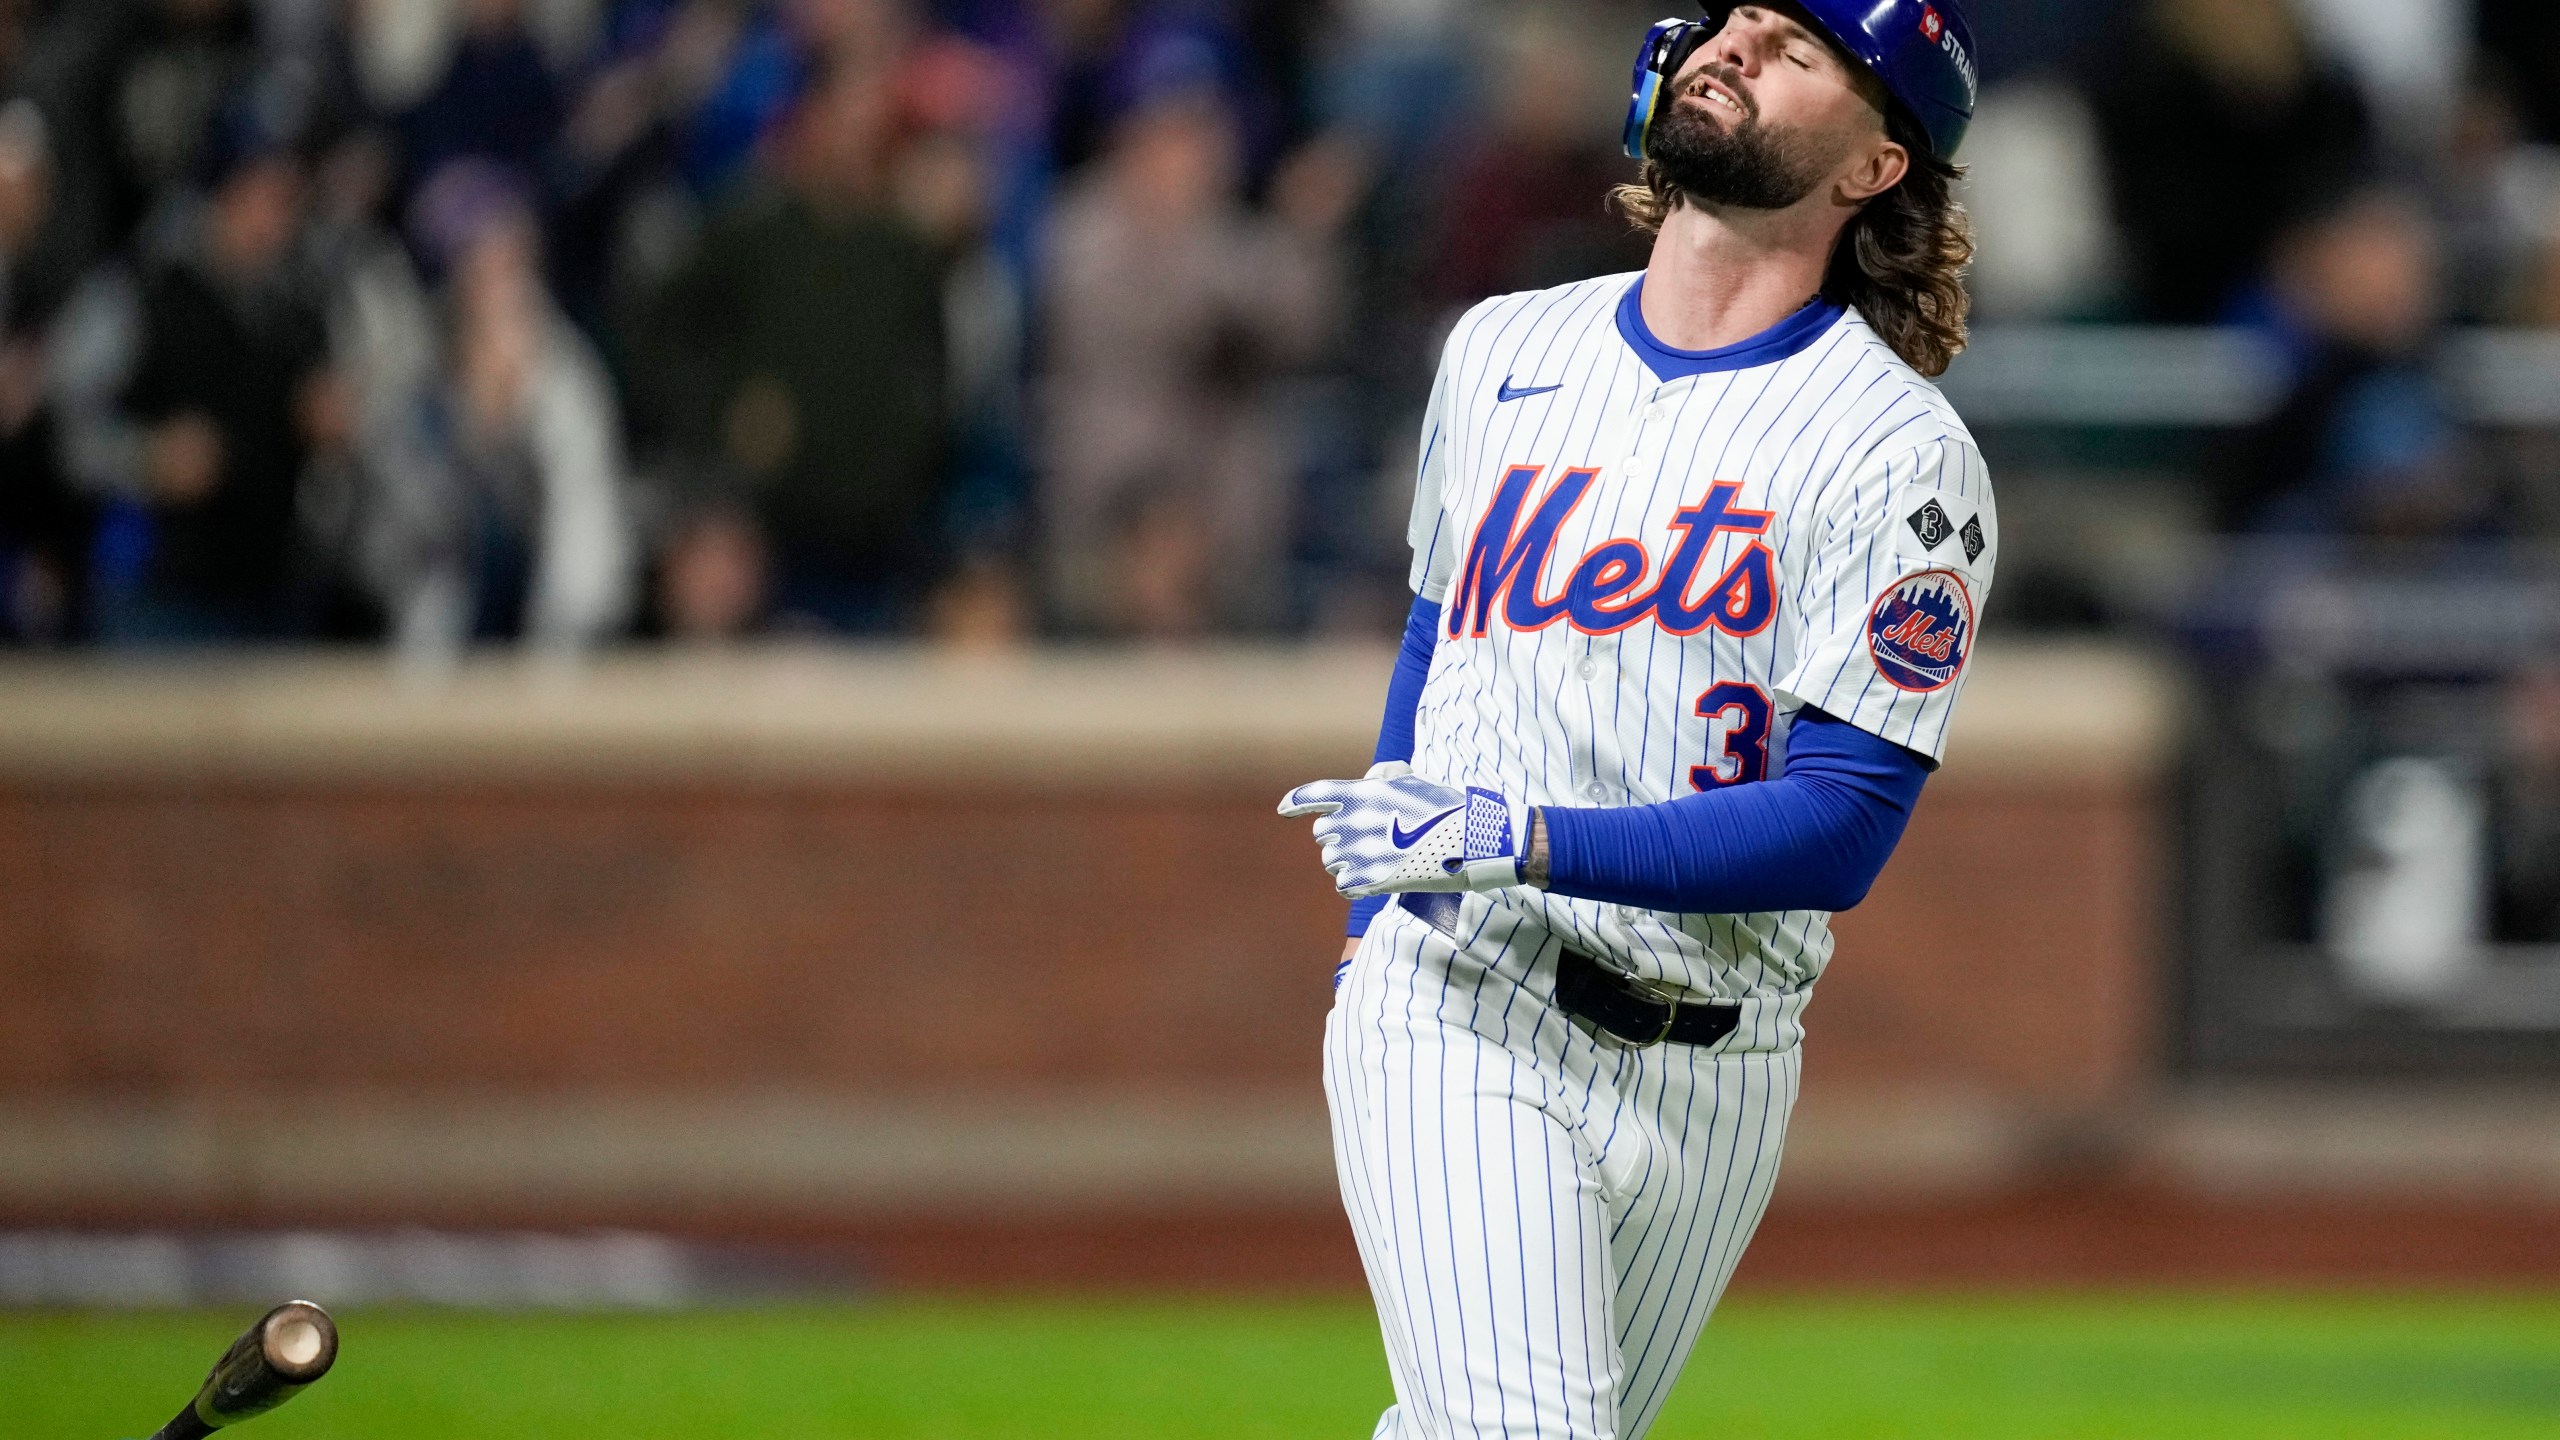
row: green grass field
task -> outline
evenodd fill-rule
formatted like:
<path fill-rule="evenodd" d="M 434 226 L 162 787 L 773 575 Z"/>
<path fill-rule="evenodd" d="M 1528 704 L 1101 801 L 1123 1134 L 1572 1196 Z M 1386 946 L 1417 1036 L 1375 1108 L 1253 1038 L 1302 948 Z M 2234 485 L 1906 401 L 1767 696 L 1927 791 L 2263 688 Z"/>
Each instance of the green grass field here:
<path fill-rule="evenodd" d="M 1376 1334 L 1366 1308 L 1354 1302 L 904 1302 L 641 1317 L 560 1317 L 358 1312 L 342 1317 L 343 1358 L 325 1383 L 239 1434 L 246 1440 L 738 1440 L 1245 1437 L 1365 1437 L 1388 1393 Z M 2122 1437 L 2133 1440 L 2560 1437 L 2560 1299 L 2431 1297 L 2239 1298 L 2181 1297 L 1738 1299 L 1716 1320 L 1655 1435 L 1664 1440 L 1821 1437 Z M 144 1434 L 181 1404 L 212 1356 L 249 1315 L 0 1314 L 0 1389 L 14 1418 L 5 1433 L 28 1440 L 95 1440 Z"/>

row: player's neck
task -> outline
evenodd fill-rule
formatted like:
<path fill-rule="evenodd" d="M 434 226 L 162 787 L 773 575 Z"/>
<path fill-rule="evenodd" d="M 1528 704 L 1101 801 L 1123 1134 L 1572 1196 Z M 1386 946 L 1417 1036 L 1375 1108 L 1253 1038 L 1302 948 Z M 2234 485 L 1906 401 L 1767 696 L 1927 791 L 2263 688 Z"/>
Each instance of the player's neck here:
<path fill-rule="evenodd" d="M 1673 209 L 1656 238 L 1646 275 L 1640 307 L 1646 327 L 1659 342 L 1680 350 L 1710 350 L 1748 340 L 1790 316 L 1818 293 L 1839 224 L 1831 217 L 1800 213 L 1804 207 L 1779 212 L 1710 210 L 1691 203 Z"/>

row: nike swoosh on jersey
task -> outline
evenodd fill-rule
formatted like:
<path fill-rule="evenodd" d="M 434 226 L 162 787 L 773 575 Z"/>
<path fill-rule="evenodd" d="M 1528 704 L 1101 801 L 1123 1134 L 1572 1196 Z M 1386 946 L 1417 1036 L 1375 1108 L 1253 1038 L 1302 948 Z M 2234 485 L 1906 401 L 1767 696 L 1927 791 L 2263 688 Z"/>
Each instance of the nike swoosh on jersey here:
<path fill-rule="evenodd" d="M 1399 822 L 1391 822 L 1391 838 L 1394 845 L 1400 849 L 1409 847 L 1447 819 L 1462 812 L 1466 807 L 1461 805 L 1432 818 L 1410 832 L 1405 831 Z"/>
<path fill-rule="evenodd" d="M 1563 388 L 1561 383 L 1542 387 L 1522 388 L 1515 388 L 1510 377 L 1507 376 L 1499 389 L 1497 403 L 1507 403 L 1534 396 L 1554 392 Z"/>

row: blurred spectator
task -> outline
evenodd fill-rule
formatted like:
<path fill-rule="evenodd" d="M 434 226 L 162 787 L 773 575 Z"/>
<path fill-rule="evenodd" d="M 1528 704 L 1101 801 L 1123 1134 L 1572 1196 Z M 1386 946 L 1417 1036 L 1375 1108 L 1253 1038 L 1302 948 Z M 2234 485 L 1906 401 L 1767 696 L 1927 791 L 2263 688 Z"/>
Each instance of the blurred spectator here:
<path fill-rule="evenodd" d="M 912 41 L 913 18 L 903 0 L 638 0 L 621 8 L 619 62 L 639 61 L 649 72 L 659 103 L 670 118 L 676 156 L 686 181 L 699 196 L 716 197 L 741 175 L 756 152 L 781 124 L 815 72 L 832 68 L 875 69 L 891 67 Z"/>
<path fill-rule="evenodd" d="M 2352 76 L 2371 112 L 2379 146 L 2395 172 L 2423 166 L 2442 149 L 2470 56 L 2471 22 L 2467 4 L 2410 3 L 2406 0 L 2292 0 L 2315 44 Z"/>
<path fill-rule="evenodd" d="M 1448 313 L 1479 296 L 1642 264 L 1644 246 L 1605 214 L 1623 54 L 1568 0 L 1482 9 L 1447 0 L 0 0 L 0 95 L 25 96 L 0 138 L 0 633 L 24 637 L 396 636 L 438 654 L 478 636 L 591 641 L 622 625 L 638 535 L 651 536 L 656 617 L 670 633 L 717 636 L 769 625 L 1001 642 L 1052 621 L 1076 633 L 1152 636 L 1388 624 L 1401 593 L 1400 521 L 1421 390 Z M 2419 377 L 2440 323 L 2560 323 L 2560 24 L 2522 0 L 2410 11 L 2384 0 L 2002 0 L 1968 190 L 1986 237 L 1975 297 L 1985 318 L 2236 321 L 2274 328 L 2300 367 L 2290 405 L 2218 459 L 2206 481 L 2227 526 L 2332 533 L 2461 533 L 2538 523 L 2534 489 L 2487 485 L 2475 451 L 2530 471 L 2532 436 L 2472 445 Z M 2421 187 L 2426 210 L 2356 196 L 2383 169 Z M 275 165 L 287 144 L 321 155 L 307 196 Z M 2474 13 L 2482 48 L 2458 90 L 2455 38 Z M 2107 67 L 2073 88 L 2053 69 L 2073 47 Z"/>
<path fill-rule="evenodd" d="M 1055 0 L 1032 7 L 1043 25 L 1053 77 L 1049 130 L 1054 168 L 1061 174 L 1078 173 L 1107 150 L 1117 118 L 1147 89 L 1186 85 L 1219 86 L 1233 82 L 1234 44 L 1211 6 L 1138 5 L 1127 0 Z"/>
<path fill-rule="evenodd" d="M 437 174 L 447 162 L 464 156 L 479 157 L 513 166 L 529 180 L 538 178 L 542 160 L 564 120 L 565 102 L 544 55 L 525 23 L 524 0 L 461 0 L 461 33 L 440 81 L 402 117 L 400 126 L 410 173 L 421 178 Z"/>
<path fill-rule="evenodd" d="M 450 0 L 406 0 L 402 3 L 376 3 L 372 0 L 351 0 L 343 9 L 347 43 L 355 78 L 369 107 L 378 114 L 395 114 L 417 104 L 442 77 L 450 57 L 457 12 Z"/>
<path fill-rule="evenodd" d="M 1320 96 L 1330 122 L 1357 131 L 1384 159 L 1387 170 L 1400 173 L 1438 158 L 1432 152 L 1466 117 L 1470 89 L 1467 44 L 1474 9 L 1462 0 L 1340 0 Z"/>
<path fill-rule="evenodd" d="M 438 324 L 405 246 L 384 220 L 396 162 L 385 136 L 361 130 L 340 139 L 316 166 L 304 253 L 324 302 L 333 364 L 344 378 L 351 407 L 352 443 L 317 457 L 304 475 L 299 509 L 313 557 L 318 629 L 333 639 L 377 638 L 385 629 L 414 634 L 422 579 L 439 561 L 419 537 L 437 535 L 450 504 L 442 480 L 443 441 L 431 409 L 440 361 Z"/>
<path fill-rule="evenodd" d="M 951 437 L 948 492 L 942 527 L 954 567 L 928 610 L 928 628 L 939 637 L 989 643 L 1018 639 L 1030 626 L 1029 604 L 1019 574 L 1028 520 L 1028 473 L 1022 389 L 1027 302 L 1010 264 L 998 248 L 989 136 L 973 132 L 971 110 L 997 96 L 1000 74 L 982 52 L 951 40 L 928 48 L 911 70 L 909 90 L 940 97 L 934 106 L 909 106 L 930 128 L 901 148 L 894 178 L 898 206 L 941 257 Z"/>
<path fill-rule="evenodd" d="M 1270 378 L 1316 354 L 1337 324 L 1339 278 L 1333 238 L 1351 198 L 1340 187 L 1307 186 L 1304 205 L 1278 223 L 1255 218 L 1240 204 L 1238 140 L 1231 115 L 1216 92 L 1190 89 L 1154 101 L 1124 119 L 1104 162 L 1059 206 L 1041 393 L 1045 468 L 1043 501 L 1052 601 L 1071 628 L 1163 638 L 1269 626 L 1279 618 L 1281 568 L 1292 538 L 1291 450 L 1271 401 Z M 1274 197 L 1298 189 L 1284 176 Z"/>
<path fill-rule="evenodd" d="M 599 126 L 637 135 L 643 118 L 667 125 L 672 150 L 684 178 L 698 196 L 715 196 L 736 177 L 785 114 L 805 81 L 806 54 L 779 7 L 755 5 L 747 0 L 680 0 L 679 4 L 642 2 L 625 7 L 618 26 L 622 33 L 613 63 L 589 89 L 578 120 L 585 139 L 597 135 Z"/>
<path fill-rule="evenodd" d="M 2560 271 L 2560 150 L 2523 143 L 2517 99 L 2492 68 L 2476 73 L 2460 99 L 2441 162 L 2428 170 L 2432 197 L 2446 225 L 2449 306 L 2457 320 L 2487 323 L 2560 323 L 2560 308 L 2544 309 L 2546 279 Z"/>
<path fill-rule="evenodd" d="M 684 641 L 719 641 L 738 635 L 755 625 L 764 609 L 769 587 L 766 544 L 754 516 L 730 506 L 703 506 L 684 516 L 667 542 L 661 566 L 658 603 L 663 628 L 670 637 Z"/>
<path fill-rule="evenodd" d="M 426 598 L 404 606 L 414 644 L 432 645 L 438 596 L 459 602 L 442 619 L 442 643 L 523 638 L 553 651 L 587 645 L 619 631 L 631 613 L 634 549 L 619 419 L 609 380 L 591 348 L 557 311 L 541 283 L 539 234 L 531 204 L 504 171 L 485 162 L 459 161 L 428 181 L 415 203 L 420 247 L 446 271 L 445 302 L 452 337 L 441 411 L 454 492 L 450 533 L 430 549 L 447 560 L 419 577 Z"/>
<path fill-rule="evenodd" d="M 1979 249 L 1967 282 L 1978 318 L 1993 322 L 2083 317 L 2104 312 L 2118 282 L 2116 240 L 2105 199 L 2106 169 L 2089 106 L 2078 92 L 2051 80 L 2029 79 L 1986 89 L 1965 145 L 1967 170 L 1960 196 L 1974 218 Z"/>
<path fill-rule="evenodd" d="M 1489 295 L 1547 287 L 1590 276 L 1644 268 L 1651 243 L 1595 200 L 1633 174 L 1605 120 L 1613 97 L 1603 66 L 1583 38 L 1591 28 L 1533 11 L 1516 15 L 1500 36 L 1498 71 L 1487 85 L 1495 109 L 1484 122 L 1467 127 L 1467 135 L 1440 182 L 1446 187 L 1431 288 L 1444 306 L 1461 308 Z"/>
<path fill-rule="evenodd" d="M 258 60 L 253 18 L 244 0 L 87 0 L 55 7 L 29 57 L 23 84 L 54 127 L 59 192 L 57 217 L 69 249 L 85 263 L 123 245 L 159 197 L 191 176 L 220 110 L 254 73 Z"/>
<path fill-rule="evenodd" d="M 552 202 L 546 236 L 550 275 L 562 308 L 620 363 L 613 309 L 619 299 L 661 285 L 700 225 L 699 194 L 725 182 L 732 161 L 744 154 L 722 153 L 715 178 L 691 186 L 683 169 L 685 127 L 740 61 L 744 48 L 744 7 L 729 0 L 637 0 L 619 7 L 602 53 L 571 106 L 548 175 Z M 771 107 L 779 109 L 797 75 L 786 62 L 767 66 Z M 761 117 L 744 135 L 747 144 L 763 134 Z"/>
<path fill-rule="evenodd" d="M 788 0 L 783 9 L 789 28 L 815 68 L 827 69 L 892 67 L 918 39 L 917 17 L 907 0 Z"/>
<path fill-rule="evenodd" d="M 2271 242 L 2287 225 L 2357 183 L 2374 161 L 2367 106 L 2350 79 L 2316 50 L 2287 0 L 2151 0 L 2095 81 L 2092 96 L 2111 171 L 2115 218 L 2127 241 L 2130 287 L 2138 319 L 2195 324 L 2223 318 L 2262 269 Z"/>
<path fill-rule="evenodd" d="M 297 11 L 322 17 L 324 25 L 343 34 L 354 76 L 371 110 L 378 116 L 399 114 L 419 102 L 445 78 L 456 50 L 472 22 L 473 0 L 255 0 L 272 31 L 281 12 Z M 529 35 L 554 74 L 563 74 L 590 58 L 601 37 L 606 13 L 660 7 L 643 0 L 519 0 L 517 24 Z"/>
<path fill-rule="evenodd" d="M 885 70 L 846 67 L 829 72 L 795 110 L 778 153 L 778 185 L 756 187 L 718 220 L 650 313 L 638 350 L 643 392 L 667 419 L 692 505 L 753 516 L 766 551 L 767 609 L 783 624 L 866 634 L 902 624 L 938 565 L 935 524 L 945 489 L 949 415 L 942 267 L 927 239 L 892 208 L 889 191 L 893 80 Z M 738 541 L 716 525 L 682 527 L 665 564 L 672 578 L 696 564 L 685 544 Z"/>
<path fill-rule="evenodd" d="M 297 499 L 301 474 L 313 451 L 341 448 L 351 439 L 347 397 L 330 372 L 319 296 L 291 260 L 302 220 L 304 175 L 299 159 L 245 120 L 225 127 L 202 205 L 185 214 L 165 255 L 153 257 L 142 276 L 136 361 L 124 394 L 123 411 L 146 432 L 137 480 L 150 538 L 138 572 L 101 600 L 105 635 L 119 643 L 174 644 L 281 638 L 298 625 Z"/>
<path fill-rule="evenodd" d="M 795 0 L 767 5 L 745 0 L 629 0 L 615 11 L 604 50 L 574 103 L 551 168 L 550 273 L 571 316 L 609 345 L 617 340 L 608 318 L 613 302 L 659 290 L 697 237 L 704 207 L 724 201 L 819 68 L 892 68 L 909 43 L 912 18 L 902 0 Z"/>
<path fill-rule="evenodd" d="M 80 615 L 90 519 L 89 506 L 69 486 L 57 452 L 57 429 L 46 389 L 45 340 L 55 293 L 37 251 L 50 209 L 54 178 L 46 126 L 31 102 L 19 100 L 0 107 L 0 641 L 52 642 L 70 638 Z"/>
<path fill-rule="evenodd" d="M 2395 539 L 2463 537 L 2490 533 L 2497 519 L 2495 499 L 2470 444 L 2437 393 L 2424 361 L 2443 319 L 2436 243 L 2423 211 L 2404 196 L 2371 191 L 2337 207 L 2281 239 L 2273 287 L 2280 317 L 2301 358 L 2298 383 L 2277 414 L 2240 438 L 2220 475 L 2219 509 L 2226 529 Z"/>

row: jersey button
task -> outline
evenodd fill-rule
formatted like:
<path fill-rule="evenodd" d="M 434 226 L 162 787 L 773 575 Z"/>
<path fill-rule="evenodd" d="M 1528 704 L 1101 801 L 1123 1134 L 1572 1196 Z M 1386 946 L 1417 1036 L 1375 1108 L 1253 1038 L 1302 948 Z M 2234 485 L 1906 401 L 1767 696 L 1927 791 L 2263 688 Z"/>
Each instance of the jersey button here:
<path fill-rule="evenodd" d="M 1595 780 L 1586 785 L 1584 792 L 1587 797 L 1595 802 L 1603 800 L 1607 797 L 1607 788 L 1603 782 Z"/>
<path fill-rule="evenodd" d="M 1585 681 L 1590 681 L 1595 679 L 1600 669 L 1595 659 L 1585 658 L 1578 667 L 1579 677 Z"/>
<path fill-rule="evenodd" d="M 1671 418 L 1673 408 L 1666 403 L 1658 402 L 1648 407 L 1643 417 L 1649 422 L 1663 422 Z"/>

